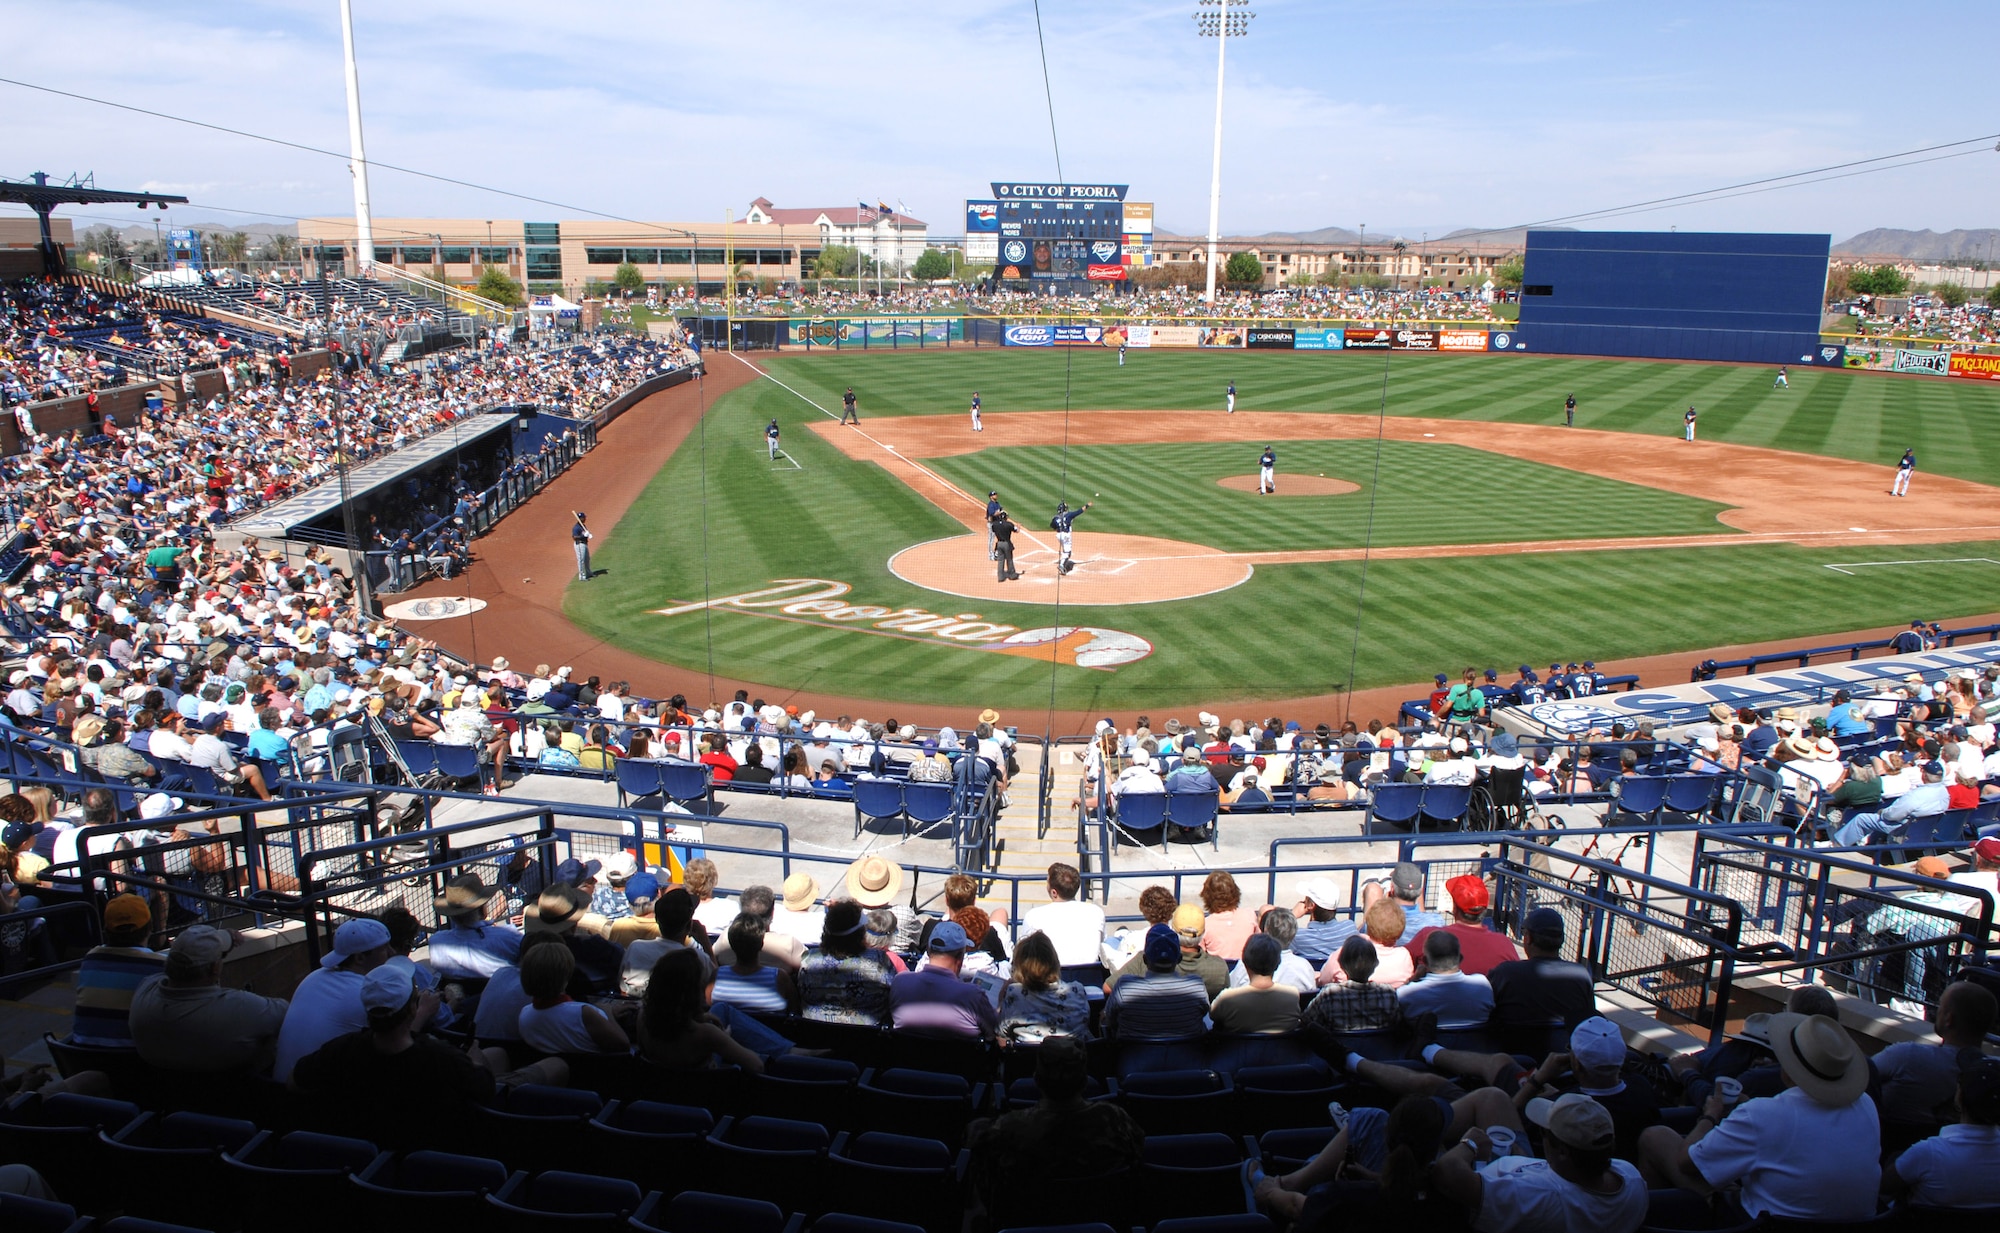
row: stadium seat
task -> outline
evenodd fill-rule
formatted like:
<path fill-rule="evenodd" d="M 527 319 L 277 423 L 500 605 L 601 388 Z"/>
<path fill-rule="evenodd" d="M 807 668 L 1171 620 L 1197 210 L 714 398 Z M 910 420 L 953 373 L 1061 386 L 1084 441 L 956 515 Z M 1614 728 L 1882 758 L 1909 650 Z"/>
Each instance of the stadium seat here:
<path fill-rule="evenodd" d="M 698 1177 L 707 1138 L 716 1123 L 708 1110 L 698 1107 L 639 1100 L 611 1102 L 586 1126 L 587 1156 L 595 1167 L 615 1176 L 630 1177 L 658 1190 L 678 1189 L 665 1184 L 662 1174 L 671 1169 L 677 1176 Z"/>
<path fill-rule="evenodd" d="M 520 1233 L 565 1230 L 608 1230 L 622 1227 L 638 1213 L 647 1195 L 631 1180 L 564 1171 L 551 1171 L 532 1175 L 516 1173 L 498 1190 L 487 1194 L 487 1203 L 500 1215 L 502 1227 Z"/>
<path fill-rule="evenodd" d="M 1213 849 L 1219 850 L 1219 792 L 1169 792 L 1166 796 L 1168 804 L 1168 820 L 1173 826 L 1187 830 L 1207 830 Z"/>
<path fill-rule="evenodd" d="M 1268 1218 L 1260 1213 L 1246 1212 L 1232 1214 L 1164 1219 L 1153 1226 L 1151 1233 L 1276 1233 L 1276 1228 Z"/>
<path fill-rule="evenodd" d="M 427 740 L 396 740 L 396 746 L 401 759 L 412 775 L 418 778 L 437 773 L 438 768 L 437 746 Z"/>
<path fill-rule="evenodd" d="M 484 1205 L 484 1196 L 505 1186 L 510 1173 L 500 1160 L 424 1150 L 404 1154 L 384 1153 L 365 1169 L 349 1178 L 352 1188 L 361 1195 L 361 1209 L 371 1222 L 397 1227 L 419 1225 L 458 1226 L 482 1223 L 490 1214 Z"/>
<path fill-rule="evenodd" d="M 818 1123 L 757 1116 L 724 1119 L 706 1141 L 716 1187 L 728 1193 L 765 1195 L 788 1210 L 802 1211 L 825 1199 L 826 1157 L 832 1140 L 825 1127 Z"/>
<path fill-rule="evenodd" d="M 1118 1100 L 1148 1134 L 1185 1134 L 1229 1124 L 1228 1111 L 1234 1094 L 1229 1078 L 1212 1070 L 1177 1070 L 1134 1073 L 1123 1078 Z"/>
<path fill-rule="evenodd" d="M 852 1094 L 855 1125 L 866 1128 L 892 1128 L 915 1137 L 936 1139 L 955 1149 L 963 1143 L 966 1125 L 976 1106 L 983 1103 L 984 1085 L 975 1086 L 959 1074 L 913 1069 L 896 1068 L 865 1071 Z"/>
<path fill-rule="evenodd" d="M 644 1218 L 634 1217 L 631 1226 L 642 1233 L 800 1233 L 804 1223 L 802 1215 L 787 1217 L 779 1207 L 766 1201 L 698 1191 L 684 1191 L 656 1207 Z"/>
<path fill-rule="evenodd" d="M 838 1197 L 827 1202 L 847 1214 L 876 1218 L 911 1219 L 928 1228 L 955 1228 L 964 1205 L 963 1186 L 969 1155 L 963 1151 L 955 1152 L 940 1140 L 880 1132 L 868 1132 L 854 1135 L 842 1134 L 835 1141 L 827 1159 L 829 1192 Z"/>
<path fill-rule="evenodd" d="M 230 1196 L 240 1226 L 254 1233 L 279 1233 L 279 1229 L 306 1233 L 333 1233 L 348 1226 L 345 1205 L 353 1200 L 347 1178 L 369 1166 L 380 1154 L 372 1142 L 303 1131 L 295 1131 L 282 1135 L 264 1134 L 222 1157 L 222 1193 Z"/>
<path fill-rule="evenodd" d="M 1239 1068 L 1234 1073 L 1238 1126 L 1251 1133 L 1273 1126 L 1309 1127 L 1327 1124 L 1327 1104 L 1339 1097 L 1345 1086 L 1321 1063 Z"/>
<path fill-rule="evenodd" d="M 816 1057 L 786 1054 L 770 1059 L 764 1072 L 750 1077 L 748 1104 L 764 1116 L 841 1125 L 851 1124 L 853 1091 L 863 1072 L 856 1063 L 833 1057 Z"/>
<path fill-rule="evenodd" d="M 1928 855 L 1936 855 L 1964 848 L 1974 832 L 1971 825 L 1974 809 L 1956 809 L 1937 815 L 1913 817 L 1907 822 L 1901 835 L 1884 835 L 1870 853 L 1877 863 L 1904 864 Z"/>
<path fill-rule="evenodd" d="M 887 1032 L 884 1056 L 891 1058 L 903 1069 L 930 1071 L 961 1077 L 969 1082 L 982 1083 L 991 1079 L 998 1069 L 998 1053 L 987 1040 L 958 1037 L 932 1036 L 906 1031 Z"/>
<path fill-rule="evenodd" d="M 1784 799 L 1782 782 L 1774 772 L 1753 764 L 1746 764 L 1740 768 L 1739 777 L 1731 783 L 1735 790 L 1728 820 L 1733 823 L 1773 823 Z"/>
<path fill-rule="evenodd" d="M 903 787 L 903 807 L 909 824 L 921 835 L 928 827 L 948 821 L 953 813 L 954 788 L 951 784 L 924 782 L 906 782 Z"/>
<path fill-rule="evenodd" d="M 1406 832 L 1414 827 L 1420 815 L 1424 785 L 1385 782 L 1375 787 L 1363 825 L 1363 834 L 1375 834 L 1387 829 L 1393 832 Z"/>
<path fill-rule="evenodd" d="M 713 787 L 710 770 L 706 765 L 674 762 L 660 763 L 661 791 L 665 797 L 686 807 L 695 801 L 703 801 L 702 813 L 713 813 Z"/>
<path fill-rule="evenodd" d="M 34 1162 L 55 1193 L 75 1197 L 97 1192 L 106 1155 L 100 1134 L 120 1131 L 142 1115 L 138 1106 L 130 1102 L 63 1093 L 45 1098 L 31 1096 L 10 1102 L 0 1113 L 0 1161 Z"/>
<path fill-rule="evenodd" d="M 903 785 L 901 781 L 878 779 L 861 779 L 854 782 L 853 799 L 855 822 L 855 836 L 857 840 L 867 823 L 880 819 L 905 819 L 903 799 Z M 908 823 L 903 820 L 902 830 L 907 835 Z"/>
<path fill-rule="evenodd" d="M 601 1112 L 604 1102 L 596 1091 L 528 1084 L 502 1090 L 493 1103 L 472 1105 L 471 1119 L 475 1141 L 511 1168 L 536 1172 L 588 1166 L 586 1126 Z"/>
<path fill-rule="evenodd" d="M 137 1097 L 146 1093 L 153 1071 L 147 1067 L 134 1048 L 84 1045 L 65 1037 L 60 1039 L 49 1033 L 44 1033 L 43 1040 L 59 1075 L 65 1078 L 87 1071 L 95 1070 L 106 1075 L 117 1093 Z"/>
<path fill-rule="evenodd" d="M 1101 1222 L 1090 1222 L 1054 1226 L 1014 1225 L 1002 1229 L 999 1233 L 1118 1233 L 1110 1224 Z"/>
<path fill-rule="evenodd" d="M 882 1219 L 844 1213 L 827 1213 L 812 1224 L 812 1233 L 925 1233 L 924 1226 L 903 1223 L 889 1219 Z"/>
<path fill-rule="evenodd" d="M 1147 1226 L 1181 1213 L 1220 1213 L 1239 1207 L 1243 1204 L 1242 1175 L 1243 1150 L 1239 1141 L 1224 1133 L 1206 1132 L 1168 1135 L 1148 1134 L 1142 1149 L 1142 1163 L 1134 1193 L 1139 1221 Z"/>
<path fill-rule="evenodd" d="M 1472 788 L 1464 785 L 1428 784 L 1423 786 L 1420 800 L 1418 829 L 1423 830 L 1450 830 L 1463 829 L 1470 809 Z"/>
<path fill-rule="evenodd" d="M 1295 1171 L 1313 1158 L 1330 1143 L 1339 1131 L 1329 1122 L 1321 1126 L 1289 1128 L 1267 1131 L 1255 1141 L 1256 1153 L 1266 1174 L 1273 1175 Z"/>
<path fill-rule="evenodd" d="M 1158 830 L 1164 847 L 1166 840 L 1165 828 L 1168 816 L 1167 793 L 1127 793 L 1119 798 L 1115 821 L 1118 829 L 1142 843 L 1147 833 Z"/>
<path fill-rule="evenodd" d="M 259 1135 L 253 1123 L 190 1112 L 174 1112 L 161 1116 L 144 1114 L 116 1132 L 100 1132 L 105 1165 L 96 1182 L 111 1206 L 126 1210 L 143 1209 L 146 1213 L 175 1223 L 215 1224 L 213 1196 L 221 1191 L 223 1153 L 242 1149 Z"/>
<path fill-rule="evenodd" d="M 0 1192 L 0 1227 L 4 1227 L 11 1233 L 82 1233 L 90 1227 L 89 1218 L 79 1218 L 75 1209 L 67 1204 L 31 1198 L 23 1195 Z"/>
<path fill-rule="evenodd" d="M 620 808 L 624 807 L 631 801 L 663 794 L 660 763 L 649 760 L 622 758 L 613 763 Z"/>
<path fill-rule="evenodd" d="M 483 785 L 484 774 L 476 747 L 445 745 L 433 743 L 431 747 L 437 772 L 456 784 L 469 779 Z"/>
<path fill-rule="evenodd" d="M 1608 825 L 1628 819 L 1635 819 L 1648 825 L 1657 822 L 1660 811 L 1665 805 L 1667 788 L 1672 780 L 1659 776 L 1630 776 L 1616 779 L 1617 793 L 1613 804 L 1604 817 L 1604 824 Z"/>
<path fill-rule="evenodd" d="M 209 1233 L 205 1226 L 193 1226 L 130 1216 L 120 1216 L 101 1225 L 101 1233 Z"/>
<path fill-rule="evenodd" d="M 1669 777 L 1662 806 L 1662 813 L 1691 821 L 1706 819 L 1712 809 L 1718 789 L 1723 781 L 1722 775 L 1686 774 Z"/>

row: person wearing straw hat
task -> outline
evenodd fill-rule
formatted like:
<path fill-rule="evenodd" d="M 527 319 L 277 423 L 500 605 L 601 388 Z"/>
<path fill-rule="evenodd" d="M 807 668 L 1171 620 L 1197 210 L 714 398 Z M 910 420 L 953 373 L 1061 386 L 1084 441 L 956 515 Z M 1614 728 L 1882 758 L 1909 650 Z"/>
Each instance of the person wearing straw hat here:
<path fill-rule="evenodd" d="M 901 866 L 879 855 L 867 855 L 858 859 L 849 867 L 844 878 L 846 897 L 861 905 L 864 911 L 888 910 L 896 920 L 895 950 L 906 952 L 914 951 L 923 923 L 920 916 L 907 902 L 900 902 L 906 875 Z"/>
<path fill-rule="evenodd" d="M 1740 1183 L 1740 1196 L 1732 1201 L 1749 1219 L 1777 1218 L 1820 1221 L 1863 1221 L 1875 1215 L 1880 1176 L 1880 1124 L 1874 1102 L 1868 1096 L 1869 1062 L 1838 1022 L 1827 1015 L 1773 1014 L 1766 1025 L 1770 1049 L 1777 1058 L 1785 1086 L 1778 1096 L 1744 1101 L 1732 1107 L 1721 1094 L 1711 1094 L 1692 1130 L 1684 1137 L 1663 1126 L 1643 1132 L 1639 1145 L 1640 1164 L 1648 1180 L 1658 1186 L 1673 1185 L 1703 1196 Z"/>
<path fill-rule="evenodd" d="M 1472 1213 L 1472 1227 L 1482 1233 L 1502 1233 L 1588 1229 L 1598 1233 L 1631 1233 L 1646 1221 L 1649 1191 L 1638 1169 L 1613 1155 L 1615 1132 L 1610 1114 L 1592 1098 L 1571 1092 L 1554 1101 L 1541 1098 L 1529 1101 L 1525 1118 L 1541 1129 L 1545 1159 L 1508 1155 L 1480 1168 L 1479 1162 L 1493 1154 L 1492 1142 L 1481 1129 L 1467 1130 L 1464 1139 L 1438 1157 L 1430 1175 L 1434 1189 Z"/>
<path fill-rule="evenodd" d="M 429 964 L 441 980 L 488 980 L 501 968 L 517 961 L 523 934 L 508 924 L 487 920 L 487 911 L 495 893 L 476 873 L 464 873 L 452 879 L 433 904 L 441 927 L 429 939 Z"/>
<path fill-rule="evenodd" d="M 783 883 L 781 897 L 772 915 L 769 931 L 795 938 L 805 947 L 816 944 L 824 932 L 825 910 L 819 903 L 823 890 L 815 877 L 800 871 L 787 877 Z"/>

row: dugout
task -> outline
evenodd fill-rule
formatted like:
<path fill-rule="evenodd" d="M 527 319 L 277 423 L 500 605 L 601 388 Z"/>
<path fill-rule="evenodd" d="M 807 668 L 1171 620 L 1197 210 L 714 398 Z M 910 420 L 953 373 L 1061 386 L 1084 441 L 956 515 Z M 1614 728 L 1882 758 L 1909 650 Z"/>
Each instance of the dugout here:
<path fill-rule="evenodd" d="M 1819 328 L 1830 250 L 1829 234 L 1528 231 L 1515 349 L 1539 353 L 1798 364 L 1839 361 L 1821 359 Z"/>

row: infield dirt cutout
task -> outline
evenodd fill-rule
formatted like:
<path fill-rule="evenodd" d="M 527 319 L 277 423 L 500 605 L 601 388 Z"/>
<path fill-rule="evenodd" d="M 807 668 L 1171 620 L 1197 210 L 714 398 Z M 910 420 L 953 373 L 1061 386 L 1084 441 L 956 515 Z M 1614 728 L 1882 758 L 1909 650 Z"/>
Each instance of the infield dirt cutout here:
<path fill-rule="evenodd" d="M 1339 478 L 1279 473 L 1274 491 L 1265 495 L 1294 496 L 1325 496 L 1342 495 L 1360 491 L 1359 485 Z M 1261 479 L 1255 475 L 1228 476 L 1217 481 L 1218 486 L 1237 492 L 1258 493 Z"/>
<path fill-rule="evenodd" d="M 1920 472 L 1908 498 L 1889 496 L 1894 467 L 1751 446 L 1556 426 L 1422 418 L 1263 412 L 1120 411 L 988 413 L 975 436 L 958 416 L 920 416 L 865 420 L 857 427 L 817 422 L 811 428 L 854 459 L 877 463 L 964 525 L 971 534 L 914 546 L 895 554 L 889 567 L 908 582 L 943 593 L 1016 602 L 1091 604 L 1150 604 L 1207 594 L 1246 582 L 1257 565 L 1543 553 L 1792 543 L 1807 546 L 1944 543 L 1987 538 L 2000 531 L 2000 488 Z M 1023 512 L 1016 538 L 1020 582 L 999 583 L 985 549 L 984 503 L 923 464 L 923 460 L 998 447 L 1365 439 L 1377 437 L 1455 444 L 1728 505 L 1718 521 L 1741 533 L 1548 540 L 1269 552 L 1229 553 L 1202 545 L 1081 531 L 1074 534 L 1075 571 L 1055 583 L 1055 538 L 1043 518 Z M 1302 479 L 1279 468 L 1278 488 Z"/>

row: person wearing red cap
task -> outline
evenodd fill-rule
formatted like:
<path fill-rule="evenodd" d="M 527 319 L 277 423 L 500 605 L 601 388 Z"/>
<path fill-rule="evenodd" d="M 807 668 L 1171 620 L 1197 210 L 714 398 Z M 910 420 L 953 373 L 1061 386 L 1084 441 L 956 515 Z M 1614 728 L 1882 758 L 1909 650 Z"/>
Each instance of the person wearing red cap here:
<path fill-rule="evenodd" d="M 2000 837 L 1986 836 L 1978 840 L 1971 848 L 1972 868 L 1949 876 L 1951 881 L 1981 890 L 2000 899 Z"/>
<path fill-rule="evenodd" d="M 1521 959 L 1521 955 L 1515 944 L 1504 935 L 1485 927 L 1482 921 L 1490 900 L 1485 882 L 1479 876 L 1468 874 L 1447 880 L 1446 889 L 1452 901 L 1452 922 L 1442 927 L 1456 936 L 1460 944 L 1462 973 L 1483 976 L 1501 963 Z M 1425 970 L 1424 944 L 1428 936 L 1439 927 L 1433 926 L 1419 931 L 1406 945 L 1419 974 Z"/>

